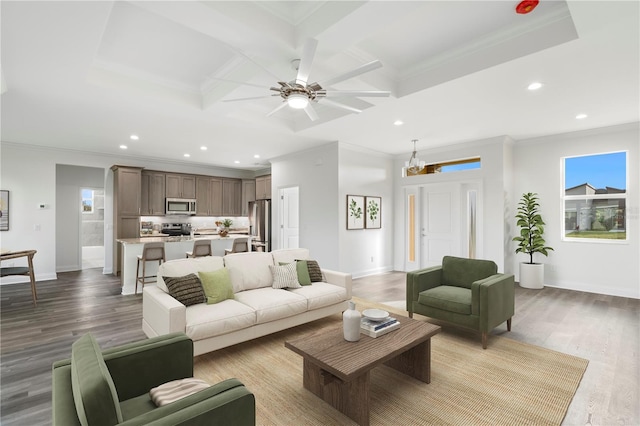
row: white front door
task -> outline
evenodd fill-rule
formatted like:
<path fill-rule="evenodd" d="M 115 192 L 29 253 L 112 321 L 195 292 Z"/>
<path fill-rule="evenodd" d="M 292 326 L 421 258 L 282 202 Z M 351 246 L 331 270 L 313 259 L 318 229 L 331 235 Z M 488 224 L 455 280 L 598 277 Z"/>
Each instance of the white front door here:
<path fill-rule="evenodd" d="M 446 184 L 429 185 L 422 188 L 421 247 L 421 267 L 423 268 L 442 264 L 442 259 L 444 255 L 461 256 L 461 246 L 460 241 L 461 235 L 460 206 L 460 184 Z"/>
<path fill-rule="evenodd" d="M 280 225 L 281 235 L 281 248 L 299 248 L 299 187 L 291 187 L 289 188 L 284 188 L 280 190 L 280 203 L 281 221 Z"/>

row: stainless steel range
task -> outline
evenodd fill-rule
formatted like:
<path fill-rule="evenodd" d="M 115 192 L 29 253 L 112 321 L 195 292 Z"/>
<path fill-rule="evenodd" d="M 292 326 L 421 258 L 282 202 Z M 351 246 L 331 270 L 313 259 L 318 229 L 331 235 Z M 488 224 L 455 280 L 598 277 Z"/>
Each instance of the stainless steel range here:
<path fill-rule="evenodd" d="M 162 223 L 162 233 L 170 236 L 174 236 L 191 235 L 191 224 L 187 223 Z"/>

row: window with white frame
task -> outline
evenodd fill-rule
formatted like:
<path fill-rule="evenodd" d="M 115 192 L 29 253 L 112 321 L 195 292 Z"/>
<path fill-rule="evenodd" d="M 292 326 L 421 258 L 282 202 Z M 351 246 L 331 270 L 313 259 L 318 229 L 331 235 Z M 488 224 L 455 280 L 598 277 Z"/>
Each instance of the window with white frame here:
<path fill-rule="evenodd" d="M 89 214 L 94 212 L 94 191 L 90 189 L 81 189 L 81 210 L 83 214 Z"/>
<path fill-rule="evenodd" d="M 563 194 L 564 216 L 564 240 L 583 240 L 594 241 L 627 240 L 627 219 L 626 215 L 627 195 L 627 152 L 623 151 L 573 157 L 567 157 L 563 158 L 564 182 Z"/>

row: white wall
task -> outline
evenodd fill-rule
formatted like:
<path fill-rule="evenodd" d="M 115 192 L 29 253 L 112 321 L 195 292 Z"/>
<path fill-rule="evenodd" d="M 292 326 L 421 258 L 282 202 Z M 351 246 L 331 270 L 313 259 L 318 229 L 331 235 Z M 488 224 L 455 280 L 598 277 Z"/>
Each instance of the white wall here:
<path fill-rule="evenodd" d="M 518 276 L 519 263 L 525 260 L 524 255 L 515 255 L 515 245 L 511 240 L 518 231 L 514 217 L 520 195 L 525 192 L 537 192 L 540 197 L 542 214 L 546 223 L 545 236 L 548 245 L 555 248 L 546 259 L 543 255 L 535 260 L 545 263 L 545 285 L 576 290 L 629 297 L 640 298 L 640 226 L 639 219 L 640 153 L 640 133 L 638 123 L 515 142 L 506 137 L 468 143 L 419 152 L 419 158 L 428 162 L 437 162 L 479 156 L 482 160 L 482 170 L 401 178 L 401 169 L 408 157 L 396 159 L 395 217 L 404 217 L 404 188 L 451 181 L 464 182 L 479 178 L 482 182 L 482 190 L 483 240 L 481 257 L 494 260 L 502 271 Z M 567 156 L 586 155 L 628 149 L 628 189 L 627 220 L 629 241 L 624 243 L 609 243 L 567 242 L 560 240 L 564 218 L 562 202 L 563 184 L 561 173 L 561 158 Z M 394 270 L 404 270 L 404 222 L 398 219 L 394 226 Z"/>
<path fill-rule="evenodd" d="M 37 281 L 56 279 L 56 235 L 56 164 L 103 168 L 106 172 L 104 181 L 105 199 L 105 273 L 112 272 L 112 246 L 113 202 L 112 197 L 113 175 L 109 168 L 115 164 L 142 167 L 155 170 L 241 178 L 254 178 L 253 173 L 248 171 L 192 165 L 187 163 L 152 160 L 134 157 L 91 154 L 68 150 L 44 148 L 35 146 L 2 142 L 1 149 L 0 189 L 10 190 L 10 231 L 0 232 L 0 244 L 3 249 L 19 250 L 35 248 L 38 252 L 34 258 L 34 268 Z M 28 277 L 4 277 L 1 284 L 26 281 Z M 47 208 L 41 210 L 36 208 L 39 203 L 47 204 Z M 65 244 L 64 251 L 69 248 Z"/>
<path fill-rule="evenodd" d="M 311 256 L 319 261 L 320 265 L 324 267 L 350 273 L 355 277 L 391 270 L 393 247 L 393 161 L 390 156 L 355 147 L 347 144 L 335 142 L 321 147 L 300 152 L 272 160 L 272 193 L 277 194 L 280 188 L 299 186 L 299 215 L 300 231 L 299 246 L 310 249 Z M 382 225 L 381 229 L 355 230 L 346 230 L 346 194 L 382 197 Z M 277 223 L 279 203 L 273 202 L 272 207 L 273 224 Z M 273 232 L 273 249 L 280 248 L 279 233 Z"/>
<path fill-rule="evenodd" d="M 542 215 L 546 223 L 545 238 L 547 245 L 554 248 L 547 258 L 540 256 L 533 260 L 545 263 L 545 285 L 577 290 L 629 297 L 640 298 L 640 237 L 639 208 L 640 160 L 639 147 L 640 135 L 638 123 L 573 133 L 517 142 L 514 147 L 515 181 L 515 192 L 517 196 L 512 201 L 512 209 L 523 192 L 535 192 L 539 194 Z M 628 150 L 627 225 L 628 243 L 599 243 L 571 241 L 562 241 L 561 236 L 564 218 L 561 198 L 564 190 L 561 163 L 563 157 Z M 524 261 L 524 255 L 517 255 L 513 261 L 517 275 L 518 263 Z"/>
<path fill-rule="evenodd" d="M 282 188 L 299 186 L 299 246 L 310 250 L 311 257 L 317 260 L 322 267 L 329 269 L 339 270 L 340 266 L 339 245 L 339 201 L 337 196 L 339 188 L 338 179 L 338 158 L 339 152 L 337 143 L 332 143 L 320 147 L 277 158 L 272 160 L 271 174 L 272 178 L 272 193 L 275 197 Z M 278 230 L 273 228 L 272 235 L 272 250 L 281 248 L 280 237 Z M 275 199 L 272 203 L 272 225 L 276 226 L 279 213 L 279 203 Z"/>
<path fill-rule="evenodd" d="M 393 159 L 389 156 L 362 149 L 346 144 L 340 144 L 339 157 L 339 192 L 338 196 L 340 241 L 339 248 L 339 270 L 351 272 L 354 277 L 358 277 L 393 270 L 393 225 L 394 221 L 393 196 Z M 381 216 L 381 229 L 346 230 L 347 211 L 346 200 L 348 195 L 377 196 L 382 197 Z"/>

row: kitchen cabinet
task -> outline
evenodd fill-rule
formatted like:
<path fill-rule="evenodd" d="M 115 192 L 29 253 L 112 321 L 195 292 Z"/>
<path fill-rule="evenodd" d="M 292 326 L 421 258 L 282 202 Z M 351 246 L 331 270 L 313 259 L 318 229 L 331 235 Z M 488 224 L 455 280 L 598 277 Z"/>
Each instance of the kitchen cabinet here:
<path fill-rule="evenodd" d="M 113 250 L 114 258 L 114 274 L 119 274 L 121 266 L 120 245 L 114 241 L 118 239 L 135 237 L 139 237 L 139 219 L 141 211 L 142 168 L 128 167 L 114 165 L 111 168 L 114 174 L 113 203 L 114 212 L 113 217 L 114 228 L 113 232 L 114 240 Z"/>
<path fill-rule="evenodd" d="M 255 201 L 256 189 L 255 180 L 242 180 L 242 197 L 241 216 L 249 216 L 249 202 Z"/>
<path fill-rule="evenodd" d="M 166 174 L 161 172 L 149 171 L 143 170 L 141 176 L 142 187 L 141 192 L 141 215 L 165 215 L 165 184 Z"/>
<path fill-rule="evenodd" d="M 166 174 L 166 198 L 179 198 L 196 199 L 196 177 L 192 175 L 172 174 Z"/>
<path fill-rule="evenodd" d="M 218 216 L 222 215 L 223 209 L 223 199 L 222 195 L 223 189 L 223 184 L 222 179 L 203 176 L 196 177 L 196 198 L 197 202 L 196 211 L 196 215 L 203 216 Z"/>
<path fill-rule="evenodd" d="M 255 182 L 256 186 L 256 191 L 255 198 L 256 200 L 265 199 L 271 199 L 271 175 L 267 175 L 256 178 Z"/>
<path fill-rule="evenodd" d="M 141 212 L 141 168 L 135 168 L 114 166 L 114 189 L 114 212 L 119 216 L 139 216 Z"/>
<path fill-rule="evenodd" d="M 239 179 L 223 179 L 222 196 L 222 214 L 225 216 L 240 216 L 242 212 L 242 181 Z"/>

